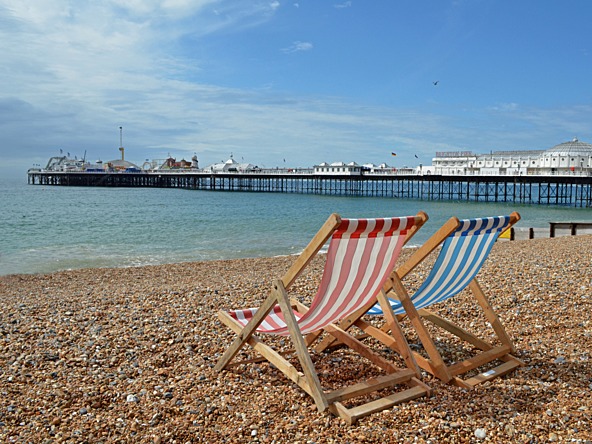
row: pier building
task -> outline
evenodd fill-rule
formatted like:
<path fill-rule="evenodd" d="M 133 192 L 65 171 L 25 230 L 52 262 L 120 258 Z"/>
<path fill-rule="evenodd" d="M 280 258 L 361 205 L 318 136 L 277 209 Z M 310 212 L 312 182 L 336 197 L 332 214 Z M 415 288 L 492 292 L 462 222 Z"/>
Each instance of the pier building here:
<path fill-rule="evenodd" d="M 510 151 L 496 151 L 489 154 L 475 154 L 470 151 L 438 152 L 432 161 L 434 174 L 451 175 L 550 175 L 589 176 L 592 171 L 592 145 L 575 139 L 559 144 L 546 150 Z"/>
<path fill-rule="evenodd" d="M 115 161 L 108 162 L 104 168 L 91 168 L 84 162 L 64 156 L 51 158 L 46 169 L 33 168 L 28 171 L 28 183 L 34 185 L 179 188 L 218 191 L 272 192 L 423 199 L 557 205 L 592 208 L 592 145 L 574 139 L 546 150 L 534 151 L 501 151 L 479 156 L 468 151 L 437 153 L 431 166 L 394 168 L 385 164 L 378 165 L 336 162 L 331 164 L 322 163 L 311 168 L 284 168 L 266 169 L 247 163 L 238 163 L 232 156 L 226 161 L 199 170 L 196 155 L 191 163 L 170 158 L 163 162 L 145 162 L 143 170 L 127 164 L 114 166 Z"/>

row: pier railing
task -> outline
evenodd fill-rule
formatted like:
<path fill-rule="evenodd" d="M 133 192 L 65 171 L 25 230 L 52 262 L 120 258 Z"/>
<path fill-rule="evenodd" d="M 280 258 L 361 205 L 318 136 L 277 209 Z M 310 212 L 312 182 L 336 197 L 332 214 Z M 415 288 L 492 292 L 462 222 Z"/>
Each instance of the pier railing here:
<path fill-rule="evenodd" d="M 378 175 L 366 174 L 355 176 L 319 175 L 304 171 L 267 170 L 244 173 L 212 173 L 168 170 L 170 171 L 117 173 L 97 172 L 92 173 L 28 171 L 28 183 L 35 185 L 113 187 L 142 187 L 177 188 L 218 191 L 268 192 L 354 196 L 370 196 L 409 199 L 523 203 L 592 208 L 592 176 L 467 176 L 423 175 Z"/>

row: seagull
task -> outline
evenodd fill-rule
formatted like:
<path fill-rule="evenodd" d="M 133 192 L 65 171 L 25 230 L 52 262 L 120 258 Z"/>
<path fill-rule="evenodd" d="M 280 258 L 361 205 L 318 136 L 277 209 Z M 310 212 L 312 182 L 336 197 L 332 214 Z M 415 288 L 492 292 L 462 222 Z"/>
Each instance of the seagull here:
<path fill-rule="evenodd" d="M 437 86 L 439 82 L 439 79 L 438 81 L 434 81 L 433 84 L 435 86 Z"/>

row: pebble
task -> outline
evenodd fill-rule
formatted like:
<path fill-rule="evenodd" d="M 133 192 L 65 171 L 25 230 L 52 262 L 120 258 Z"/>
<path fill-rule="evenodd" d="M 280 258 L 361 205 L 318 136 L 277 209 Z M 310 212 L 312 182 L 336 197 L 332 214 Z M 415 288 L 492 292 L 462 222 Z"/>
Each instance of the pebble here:
<path fill-rule="evenodd" d="M 199 262 L 131 268 L 73 270 L 44 275 L 0 276 L 0 442 L 66 443 L 71 442 L 128 443 L 294 442 L 309 443 L 372 442 L 398 443 L 415 442 L 573 442 L 582 444 L 592 442 L 592 378 L 592 324 L 588 317 L 592 310 L 592 284 L 582 276 L 592 276 L 592 235 L 497 243 L 478 279 L 527 366 L 468 391 L 422 375 L 433 390 L 431 398 L 422 398 L 367 417 L 352 426 L 326 412 L 318 412 L 311 398 L 273 367 L 263 363 L 242 365 L 217 374 L 212 368 L 235 336 L 215 316 L 218 309 L 257 306 L 265 298 L 273 280 L 287 271 L 295 257 L 283 257 Z M 313 354 L 313 360 L 325 388 L 341 387 L 344 380 L 358 381 L 375 376 L 370 366 L 344 349 L 330 354 Z M 324 257 L 319 255 L 297 279 L 290 293 L 309 303 L 320 283 Z M 467 294 L 461 293 L 455 299 L 455 320 L 468 329 L 478 314 Z M 409 289 L 417 288 L 429 270 L 429 260 L 404 281 Z M 437 345 L 452 349 L 453 343 L 441 335 Z M 417 342 L 407 324 L 402 324 L 412 343 Z M 279 348 L 290 346 L 285 337 L 274 344 Z M 448 316 L 449 305 L 435 309 Z M 404 258 L 413 251 L 405 249 Z M 237 357 L 249 357 L 241 351 Z"/>

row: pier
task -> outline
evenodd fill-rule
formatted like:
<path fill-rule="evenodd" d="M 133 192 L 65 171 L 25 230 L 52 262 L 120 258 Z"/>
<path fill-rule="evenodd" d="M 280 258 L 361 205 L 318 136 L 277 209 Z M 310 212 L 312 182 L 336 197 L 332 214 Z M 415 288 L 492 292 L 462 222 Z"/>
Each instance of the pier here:
<path fill-rule="evenodd" d="M 28 184 L 35 185 L 100 187 L 132 187 L 177 188 L 195 190 L 292 193 L 324 195 L 382 197 L 436 201 L 440 200 L 517 203 L 592 208 L 592 176 L 499 175 L 495 176 L 473 175 L 404 175 L 390 174 L 328 175 L 316 174 L 310 169 L 296 170 L 279 169 L 250 172 L 214 173 L 186 170 L 180 171 L 102 172 L 74 172 L 28 171 Z"/>

